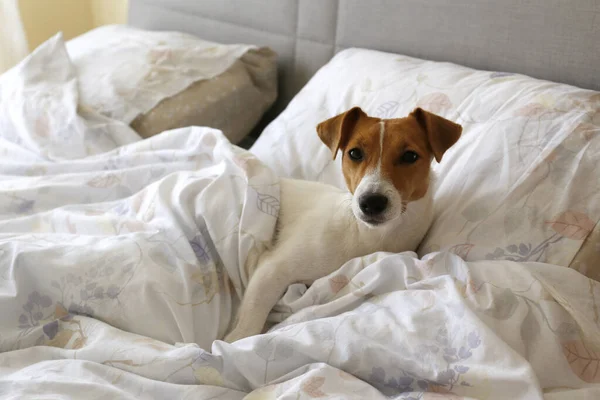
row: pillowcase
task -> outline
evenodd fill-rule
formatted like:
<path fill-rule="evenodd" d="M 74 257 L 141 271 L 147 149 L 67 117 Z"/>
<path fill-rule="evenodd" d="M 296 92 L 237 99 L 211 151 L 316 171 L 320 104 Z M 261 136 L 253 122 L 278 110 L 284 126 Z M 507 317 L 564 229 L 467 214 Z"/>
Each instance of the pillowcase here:
<path fill-rule="evenodd" d="M 276 55 L 271 49 L 263 48 L 261 49 L 251 49 L 223 73 L 211 79 L 196 82 L 178 94 L 163 100 L 149 111 L 135 118 L 130 125 L 143 137 L 147 138 L 163 131 L 186 126 L 208 126 L 221 130 L 232 143 L 238 143 L 246 137 L 277 98 L 277 78 Z"/>
<path fill-rule="evenodd" d="M 251 150 L 283 176 L 322 181 L 344 188 L 340 157 L 333 163 L 329 150 L 318 139 L 314 128 L 319 122 L 357 105 L 373 116 L 384 118 L 403 117 L 418 106 L 461 124 L 464 128 L 461 139 L 445 154 L 441 163 L 433 166 L 437 179 L 434 186 L 435 219 L 419 250 L 420 255 L 439 250 L 449 250 L 468 260 L 495 259 L 545 262 L 568 266 L 600 218 L 600 181 L 596 172 L 600 161 L 600 93 L 566 85 L 542 81 L 516 74 L 479 71 L 447 63 L 426 61 L 403 56 L 362 49 L 349 49 L 339 53 L 312 78 L 281 115 L 268 126 Z"/>
<path fill-rule="evenodd" d="M 69 41 L 66 48 L 77 70 L 79 81 L 80 103 L 106 116 L 132 125 L 142 137 L 149 137 L 164 130 L 193 125 L 216 127 L 225 126 L 225 133 L 235 141 L 248 134 L 256 122 L 273 102 L 276 96 L 276 56 L 272 51 L 249 45 L 226 45 L 205 41 L 184 33 L 148 31 L 120 25 L 111 25 L 97 28 Z M 237 117 L 242 122 L 229 122 Z"/>

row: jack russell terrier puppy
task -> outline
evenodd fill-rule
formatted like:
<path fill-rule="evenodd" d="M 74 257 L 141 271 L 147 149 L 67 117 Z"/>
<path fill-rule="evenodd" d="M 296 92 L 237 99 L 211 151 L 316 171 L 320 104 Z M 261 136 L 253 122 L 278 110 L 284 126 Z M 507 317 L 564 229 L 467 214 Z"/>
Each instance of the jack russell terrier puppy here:
<path fill-rule="evenodd" d="M 392 252 L 415 251 L 432 222 L 431 163 L 434 157 L 438 163 L 444 154 L 459 138 L 463 129 L 460 125 L 418 108 L 405 117 L 396 119 L 381 119 L 368 116 L 357 106 L 346 112 L 320 123 L 317 127 L 318 136 L 330 149 L 335 160 L 338 150 L 342 152 L 342 169 L 349 192 L 330 185 L 300 180 L 280 179 L 281 203 L 276 236 L 272 247 L 260 256 L 256 265 L 248 266 L 250 280 L 238 311 L 237 322 L 224 340 L 230 342 L 261 333 L 270 311 L 291 284 L 300 282 L 308 284 L 333 272 L 351 259 L 379 251 Z"/>

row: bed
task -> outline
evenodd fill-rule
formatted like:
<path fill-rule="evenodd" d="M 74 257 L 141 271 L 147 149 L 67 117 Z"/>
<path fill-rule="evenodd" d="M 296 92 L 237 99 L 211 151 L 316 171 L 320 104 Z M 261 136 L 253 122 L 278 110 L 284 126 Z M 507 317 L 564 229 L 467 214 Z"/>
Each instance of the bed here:
<path fill-rule="evenodd" d="M 449 399 L 590 399 L 600 397 L 600 186 L 597 172 L 600 154 L 600 2 L 475 1 L 468 4 L 439 1 L 244 1 L 130 0 L 130 26 L 151 31 L 181 31 L 240 50 L 240 43 L 274 50 L 279 64 L 279 95 L 250 151 L 235 146 L 219 128 L 196 126 L 173 129 L 142 140 L 126 120 L 100 113 L 79 103 L 77 70 L 59 36 L 49 41 L 16 70 L 0 78 L 0 214 L 0 393 L 9 397 L 262 399 L 266 398 Z M 272 238 L 279 209 L 279 176 L 290 176 L 343 186 L 339 165 L 313 132 L 316 123 L 356 105 L 381 118 L 401 117 L 418 105 L 462 124 L 464 135 L 435 168 L 435 221 L 418 249 L 400 254 L 377 253 L 355 259 L 310 286 L 292 284 L 269 317 L 271 331 L 230 344 L 221 341 L 249 278 L 243 264 L 262 252 Z"/>

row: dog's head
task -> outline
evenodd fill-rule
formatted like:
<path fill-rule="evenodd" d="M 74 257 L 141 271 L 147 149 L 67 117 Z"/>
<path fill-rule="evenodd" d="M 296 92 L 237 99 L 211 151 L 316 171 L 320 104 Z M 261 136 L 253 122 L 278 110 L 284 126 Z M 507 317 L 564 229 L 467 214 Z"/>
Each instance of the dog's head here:
<path fill-rule="evenodd" d="M 425 196 L 429 188 L 431 163 L 433 158 L 440 162 L 444 153 L 459 139 L 462 129 L 460 125 L 421 109 L 417 108 L 406 117 L 395 119 L 381 119 L 367 116 L 358 106 L 321 123 L 317 127 L 318 136 L 330 149 L 335 160 L 338 150 L 342 151 L 342 169 L 348 189 L 353 193 L 352 209 L 355 216 L 369 226 L 378 226 L 394 220 L 404 212 L 408 204 Z"/>

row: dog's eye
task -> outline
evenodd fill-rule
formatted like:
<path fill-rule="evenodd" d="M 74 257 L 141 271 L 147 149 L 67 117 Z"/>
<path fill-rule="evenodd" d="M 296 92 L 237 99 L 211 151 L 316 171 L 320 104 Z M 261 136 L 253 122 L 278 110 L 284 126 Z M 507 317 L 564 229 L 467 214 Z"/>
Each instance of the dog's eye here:
<path fill-rule="evenodd" d="M 349 157 L 353 160 L 357 161 L 361 161 L 363 158 L 363 154 L 361 150 L 357 148 L 352 148 L 348 153 Z"/>
<path fill-rule="evenodd" d="M 419 157 L 418 154 L 412 151 L 406 151 L 401 157 L 401 161 L 404 163 L 408 164 L 412 164 L 417 161 Z"/>

